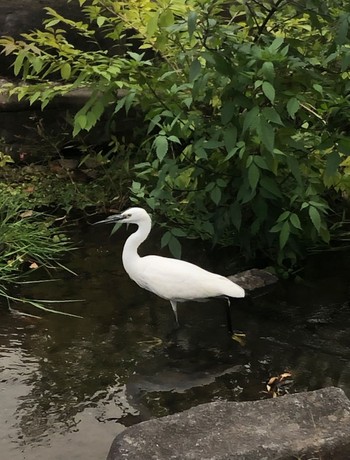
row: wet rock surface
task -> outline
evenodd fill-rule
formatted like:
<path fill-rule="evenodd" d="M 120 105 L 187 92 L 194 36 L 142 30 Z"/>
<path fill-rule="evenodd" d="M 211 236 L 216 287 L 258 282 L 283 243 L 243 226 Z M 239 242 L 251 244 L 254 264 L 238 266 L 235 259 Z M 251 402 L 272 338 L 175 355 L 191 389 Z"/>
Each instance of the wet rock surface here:
<path fill-rule="evenodd" d="M 255 268 L 240 272 L 235 275 L 228 277 L 230 280 L 238 284 L 247 291 L 253 291 L 253 290 L 266 287 L 275 283 L 278 281 L 278 277 L 266 269 L 256 269 Z"/>
<path fill-rule="evenodd" d="M 247 402 L 227 402 L 219 401 L 201 405 L 181 413 L 141 423 L 127 429 L 116 437 L 111 447 L 107 460 L 127 459 L 160 460 L 168 459 L 253 460 L 273 459 L 288 460 L 298 458 L 326 460 L 346 460 L 350 458 L 350 402 L 340 388 L 330 387 L 324 389 L 267 400 Z"/>

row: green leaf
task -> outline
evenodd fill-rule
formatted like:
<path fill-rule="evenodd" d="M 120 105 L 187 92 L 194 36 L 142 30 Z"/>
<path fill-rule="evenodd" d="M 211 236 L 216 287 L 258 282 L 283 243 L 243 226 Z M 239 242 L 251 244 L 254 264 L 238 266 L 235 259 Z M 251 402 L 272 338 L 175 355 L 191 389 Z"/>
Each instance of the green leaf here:
<path fill-rule="evenodd" d="M 260 169 L 264 169 L 270 171 L 270 169 L 267 165 L 266 161 L 264 157 L 258 155 L 254 155 L 254 162 Z"/>
<path fill-rule="evenodd" d="M 118 101 L 116 105 L 113 114 L 114 112 L 114 114 L 118 112 L 124 107 L 126 98 L 125 96 L 123 97 Z"/>
<path fill-rule="evenodd" d="M 342 137 L 338 142 L 338 148 L 339 152 L 345 154 L 346 156 L 350 156 L 350 138 L 346 137 Z"/>
<path fill-rule="evenodd" d="M 174 24 L 174 15 L 172 11 L 168 8 L 160 14 L 158 24 L 163 28 L 164 28 L 168 27 Z"/>
<path fill-rule="evenodd" d="M 319 212 L 317 208 L 313 206 L 309 206 L 309 215 L 312 222 L 314 226 L 318 232 L 319 234 L 321 227 L 321 217 Z"/>
<path fill-rule="evenodd" d="M 14 63 L 14 73 L 16 77 L 19 73 L 22 67 L 23 62 L 26 56 L 26 52 L 24 51 L 20 51 L 17 56 Z"/>
<path fill-rule="evenodd" d="M 171 230 L 171 234 L 177 237 L 184 237 L 186 236 L 186 232 L 183 229 L 179 228 L 172 228 Z"/>
<path fill-rule="evenodd" d="M 146 30 L 146 34 L 148 38 L 149 38 L 153 37 L 158 29 L 158 21 L 159 13 L 156 13 L 152 15 L 147 24 Z"/>
<path fill-rule="evenodd" d="M 227 129 L 224 132 L 223 139 L 224 137 L 224 143 L 227 153 L 230 154 L 235 147 L 236 146 L 237 138 L 237 128 L 234 126 L 232 126 Z"/>
<path fill-rule="evenodd" d="M 187 24 L 189 36 L 191 39 L 194 32 L 195 32 L 197 20 L 197 14 L 195 11 L 191 11 L 188 16 L 187 23 Z"/>
<path fill-rule="evenodd" d="M 221 197 L 221 189 L 217 186 L 216 186 L 211 190 L 210 195 L 210 196 L 213 202 L 217 205 L 220 203 Z"/>
<path fill-rule="evenodd" d="M 260 186 L 270 194 L 276 197 L 281 198 L 282 196 L 280 189 L 277 183 L 274 179 L 265 176 L 261 178 L 260 182 Z"/>
<path fill-rule="evenodd" d="M 264 62 L 262 68 L 262 72 L 264 79 L 272 83 L 274 81 L 275 75 L 275 71 L 274 66 L 272 62 L 266 61 L 268 62 Z"/>
<path fill-rule="evenodd" d="M 168 137 L 168 141 L 176 143 L 181 144 L 181 142 L 177 136 L 172 135 Z"/>
<path fill-rule="evenodd" d="M 36 73 L 39 73 L 42 69 L 44 64 L 42 59 L 38 57 L 32 61 L 32 65 Z"/>
<path fill-rule="evenodd" d="M 242 133 L 243 133 L 247 130 L 252 128 L 256 128 L 256 127 L 258 123 L 259 107 L 258 106 L 254 106 L 251 110 L 247 112 L 244 119 Z"/>
<path fill-rule="evenodd" d="M 298 160 L 294 157 L 290 155 L 287 158 L 287 163 L 290 170 L 292 174 L 296 180 L 299 185 L 302 185 L 302 178 L 300 170 L 300 168 Z"/>
<path fill-rule="evenodd" d="M 203 146 L 206 149 L 216 149 L 222 146 L 223 145 L 222 141 L 218 141 L 214 139 L 209 139 L 208 141 L 204 141 Z"/>
<path fill-rule="evenodd" d="M 214 55 L 215 65 L 215 67 L 218 73 L 229 77 L 232 77 L 234 71 L 230 62 L 225 59 L 221 54 L 218 53 Z"/>
<path fill-rule="evenodd" d="M 284 42 L 284 41 L 283 37 L 277 37 L 277 39 L 276 37 L 270 46 L 269 46 L 268 50 L 273 53 L 277 52 L 280 47 L 281 47 Z"/>
<path fill-rule="evenodd" d="M 70 78 L 71 72 L 71 65 L 67 62 L 66 61 L 63 65 L 62 67 L 61 65 L 60 71 L 62 79 L 67 80 Z"/>
<path fill-rule="evenodd" d="M 96 20 L 98 27 L 102 27 L 105 22 L 107 18 L 103 16 L 98 16 Z"/>
<path fill-rule="evenodd" d="M 297 214 L 293 213 L 291 213 L 290 217 L 290 221 L 294 228 L 301 230 L 303 230 L 302 229 L 301 225 L 300 220 Z"/>
<path fill-rule="evenodd" d="M 234 104 L 232 100 L 226 100 L 222 106 L 221 111 L 221 120 L 223 124 L 226 124 L 231 121 L 232 118 L 237 108 L 235 104 Z"/>
<path fill-rule="evenodd" d="M 287 109 L 288 113 L 292 119 L 295 119 L 295 115 L 299 109 L 300 107 L 299 101 L 295 97 L 291 97 L 293 98 L 290 98 L 287 104 Z"/>
<path fill-rule="evenodd" d="M 85 114 L 77 114 L 75 117 L 75 124 L 76 124 L 82 129 L 84 129 L 86 126 L 87 122 L 87 118 Z"/>
<path fill-rule="evenodd" d="M 346 43 L 349 29 L 349 13 L 345 13 L 340 16 L 336 29 L 337 31 L 335 42 L 339 45 L 343 45 Z"/>
<path fill-rule="evenodd" d="M 279 241 L 280 249 L 283 249 L 285 246 L 289 238 L 290 232 L 290 226 L 288 221 L 285 221 L 282 226 L 280 233 Z"/>
<path fill-rule="evenodd" d="M 158 136 L 157 136 L 154 142 L 154 143 L 156 150 L 156 154 L 160 162 L 161 161 L 164 159 L 164 158 L 168 150 L 168 141 L 165 135 L 160 135 Z"/>
<path fill-rule="evenodd" d="M 144 53 L 141 53 L 141 54 L 130 51 L 127 52 L 127 53 L 133 60 L 137 62 L 141 62 L 144 55 Z"/>
<path fill-rule="evenodd" d="M 269 232 L 272 233 L 280 233 L 283 223 L 278 223 L 276 224 L 270 228 Z"/>
<path fill-rule="evenodd" d="M 274 144 L 274 140 L 275 136 L 273 127 L 270 124 L 263 116 L 259 116 L 258 118 L 257 133 L 258 134 L 261 141 L 267 149 L 271 152 L 273 152 Z"/>
<path fill-rule="evenodd" d="M 175 236 L 171 235 L 171 238 L 168 244 L 170 251 L 175 258 L 180 258 L 181 256 L 181 245 L 179 241 Z"/>
<path fill-rule="evenodd" d="M 239 230 L 241 226 L 242 218 L 242 214 L 240 205 L 238 201 L 234 201 L 236 202 L 232 205 L 230 207 L 231 221 L 237 230 Z"/>
<path fill-rule="evenodd" d="M 172 237 L 172 235 L 170 231 L 166 231 L 163 235 L 161 239 L 161 246 L 162 248 L 168 245 Z"/>
<path fill-rule="evenodd" d="M 259 168 L 254 164 L 256 163 L 252 163 L 249 168 L 248 171 L 248 181 L 250 186 L 252 190 L 255 190 L 257 186 L 260 176 L 260 172 Z"/>
<path fill-rule="evenodd" d="M 263 92 L 268 99 L 269 99 L 271 103 L 274 103 L 275 97 L 275 90 L 271 83 L 266 81 L 264 81 L 262 85 L 262 88 Z"/>
<path fill-rule="evenodd" d="M 342 160 L 342 159 L 337 151 L 332 151 L 332 152 L 328 154 L 326 160 L 325 175 L 327 176 L 331 176 L 335 175 L 338 170 L 340 164 Z"/>
<path fill-rule="evenodd" d="M 281 213 L 277 220 L 277 222 L 281 222 L 285 221 L 290 217 L 291 213 L 290 211 L 285 211 Z"/>
<path fill-rule="evenodd" d="M 323 95 L 323 90 L 322 86 L 318 84 L 314 84 L 313 87 L 315 90 L 316 91 L 322 95 Z"/>
<path fill-rule="evenodd" d="M 200 74 L 202 67 L 201 69 L 201 65 L 198 59 L 194 59 L 196 60 L 192 61 L 189 71 L 189 81 L 191 82 L 195 80 L 198 75 Z"/>
<path fill-rule="evenodd" d="M 264 107 L 262 111 L 263 116 L 269 121 L 276 124 L 283 126 L 284 126 L 284 124 L 281 119 L 280 116 L 275 109 L 276 108 L 270 107 Z"/>

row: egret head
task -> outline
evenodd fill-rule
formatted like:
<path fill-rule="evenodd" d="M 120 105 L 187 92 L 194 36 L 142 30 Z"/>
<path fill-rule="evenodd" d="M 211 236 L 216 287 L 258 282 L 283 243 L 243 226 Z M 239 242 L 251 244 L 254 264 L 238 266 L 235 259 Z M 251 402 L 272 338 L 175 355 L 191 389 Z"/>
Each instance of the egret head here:
<path fill-rule="evenodd" d="M 150 217 L 148 213 L 143 209 L 138 207 L 129 208 L 129 209 L 119 214 L 114 214 L 110 216 L 106 219 L 95 223 L 97 224 L 102 223 L 122 223 L 141 224 L 139 223 L 150 221 Z"/>

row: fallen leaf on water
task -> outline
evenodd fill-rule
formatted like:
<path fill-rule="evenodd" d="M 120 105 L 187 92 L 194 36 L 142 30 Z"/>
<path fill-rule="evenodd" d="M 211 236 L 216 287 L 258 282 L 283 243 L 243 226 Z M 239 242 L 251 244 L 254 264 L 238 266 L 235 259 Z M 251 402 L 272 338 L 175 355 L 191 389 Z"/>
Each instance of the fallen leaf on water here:
<path fill-rule="evenodd" d="M 266 385 L 266 389 L 268 394 L 269 394 L 274 398 L 284 395 L 289 393 L 290 387 L 292 386 L 293 382 L 292 374 L 289 372 L 284 372 L 277 376 L 270 377 Z"/>
<path fill-rule="evenodd" d="M 245 346 L 246 344 L 246 334 L 242 333 L 233 333 L 231 337 L 232 339 L 233 340 L 237 342 L 242 346 Z"/>

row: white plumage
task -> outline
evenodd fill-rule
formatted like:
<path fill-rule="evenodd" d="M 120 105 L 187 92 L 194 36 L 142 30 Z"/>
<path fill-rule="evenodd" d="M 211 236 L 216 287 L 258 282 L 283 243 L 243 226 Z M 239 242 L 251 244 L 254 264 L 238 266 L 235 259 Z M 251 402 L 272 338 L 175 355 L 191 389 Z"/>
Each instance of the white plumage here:
<path fill-rule="evenodd" d="M 223 297 L 227 298 L 232 297 L 241 298 L 245 296 L 245 290 L 225 277 L 205 270 L 191 263 L 176 259 L 152 255 L 140 257 L 138 253 L 139 246 L 147 237 L 151 230 L 151 219 L 149 215 L 143 208 L 131 208 L 120 214 L 113 215 L 97 223 L 113 223 L 117 222 L 137 224 L 138 230 L 129 236 L 124 246 L 122 257 L 123 265 L 130 278 L 143 288 L 154 293 L 160 297 L 170 301 L 178 323 L 177 303 L 189 300 L 202 301 L 217 297 Z"/>

